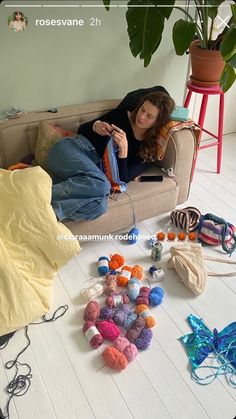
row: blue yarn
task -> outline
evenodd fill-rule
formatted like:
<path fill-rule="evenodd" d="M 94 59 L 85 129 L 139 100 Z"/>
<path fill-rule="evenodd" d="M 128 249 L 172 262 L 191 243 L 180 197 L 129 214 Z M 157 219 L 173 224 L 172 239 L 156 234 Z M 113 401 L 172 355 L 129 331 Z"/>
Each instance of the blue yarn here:
<path fill-rule="evenodd" d="M 132 303 L 133 302 L 134 302 L 138 296 L 139 295 L 140 287 L 140 281 L 135 278 L 131 278 L 128 282 L 128 286 L 127 284 L 128 289 L 127 294 Z"/>
<path fill-rule="evenodd" d="M 160 287 L 153 287 L 151 291 L 149 297 L 149 299 L 150 305 L 155 306 L 156 306 L 162 303 L 163 298 L 164 294 L 164 290 Z"/>
<path fill-rule="evenodd" d="M 137 314 L 133 312 L 130 312 L 128 315 L 127 319 L 124 321 L 123 326 L 126 330 L 130 329 L 133 323 L 136 319 L 137 318 Z"/>
<path fill-rule="evenodd" d="M 110 271 L 108 266 L 98 266 L 98 272 L 101 276 L 105 275 Z M 105 256 L 101 256 L 98 260 L 98 262 L 103 260 L 109 262 L 109 258 Z"/>
<path fill-rule="evenodd" d="M 136 243 L 138 239 L 139 231 L 137 228 L 132 228 L 128 234 L 128 244 L 134 244 Z"/>
<path fill-rule="evenodd" d="M 110 275 L 116 275 L 117 273 L 117 271 L 115 270 L 111 270 L 110 273 Z"/>
<path fill-rule="evenodd" d="M 157 271 L 158 269 L 156 265 L 152 265 L 149 269 L 149 273 L 151 274 L 152 277 L 154 271 Z"/>

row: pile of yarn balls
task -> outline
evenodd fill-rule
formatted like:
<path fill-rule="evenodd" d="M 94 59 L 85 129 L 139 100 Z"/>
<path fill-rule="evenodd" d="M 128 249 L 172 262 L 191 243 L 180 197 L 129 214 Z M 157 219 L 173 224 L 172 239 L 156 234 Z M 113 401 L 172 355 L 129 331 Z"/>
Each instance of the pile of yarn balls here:
<path fill-rule="evenodd" d="M 92 348 L 96 349 L 100 347 L 105 340 L 112 342 L 112 345 L 104 349 L 101 355 L 106 365 L 117 371 L 121 371 L 133 360 L 137 357 L 139 350 L 146 350 L 150 346 L 153 334 L 151 329 L 156 323 L 155 319 L 151 314 L 149 310 L 149 306 L 156 306 L 161 304 L 164 294 L 163 288 L 158 287 L 150 288 L 146 286 L 142 286 L 143 272 L 143 268 L 139 265 L 130 266 L 126 265 L 124 257 L 118 254 L 114 254 L 110 258 L 103 256 L 98 259 L 98 271 L 99 275 L 104 276 L 104 282 L 99 295 L 106 294 L 105 304 L 102 308 L 97 300 L 96 302 L 90 289 L 87 294 L 87 300 L 90 300 L 87 304 L 84 310 L 84 320 L 83 331 Z M 86 294 L 83 290 L 83 298 L 85 299 Z M 94 295 L 98 296 L 97 291 Z"/>

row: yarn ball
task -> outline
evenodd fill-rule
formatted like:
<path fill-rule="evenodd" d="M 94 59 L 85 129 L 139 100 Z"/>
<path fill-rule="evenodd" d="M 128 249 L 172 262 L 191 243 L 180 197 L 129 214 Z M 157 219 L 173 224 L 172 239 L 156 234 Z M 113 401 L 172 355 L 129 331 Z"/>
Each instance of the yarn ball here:
<path fill-rule="evenodd" d="M 144 328 L 139 335 L 135 342 L 136 347 L 140 350 L 146 350 L 150 345 L 152 338 L 153 334 L 151 329 L 149 328 Z"/>
<path fill-rule="evenodd" d="M 113 315 L 113 319 L 116 325 L 121 326 L 127 318 L 128 315 L 123 309 L 119 309 L 115 311 Z"/>
<path fill-rule="evenodd" d="M 139 293 L 139 294 L 135 301 L 136 305 L 139 305 L 144 304 L 148 306 L 149 304 L 149 297 L 151 289 L 148 287 L 141 287 Z"/>
<path fill-rule="evenodd" d="M 138 351 L 136 345 L 132 343 L 130 343 L 125 349 L 123 353 L 128 361 L 129 362 L 130 362 L 136 358 L 138 354 Z"/>
<path fill-rule="evenodd" d="M 84 310 L 84 320 L 87 321 L 89 320 L 94 321 L 98 319 L 100 312 L 100 306 L 98 302 L 94 300 L 91 300 L 86 306 Z"/>
<path fill-rule="evenodd" d="M 162 232 L 158 232 L 156 236 L 159 242 L 160 241 L 164 241 L 165 237 L 165 234 Z"/>
<path fill-rule="evenodd" d="M 119 337 L 114 341 L 113 346 L 114 347 L 119 350 L 119 351 L 123 353 L 125 349 L 130 343 L 128 339 L 124 337 L 120 337 L 122 336 Z"/>
<path fill-rule="evenodd" d="M 154 287 L 150 292 L 149 298 L 150 304 L 150 305 L 155 306 L 156 306 L 162 303 L 163 298 L 164 294 L 164 290 L 160 287 Z"/>
<path fill-rule="evenodd" d="M 142 280 L 143 278 L 143 269 L 141 265 L 134 265 L 132 269 L 131 276 L 132 279 L 133 277 L 137 279 Z"/>
<path fill-rule="evenodd" d="M 132 267 L 128 266 L 123 266 L 121 273 L 117 278 L 117 285 L 119 286 L 126 287 L 128 283 L 128 281 L 131 277 Z"/>
<path fill-rule="evenodd" d="M 103 294 L 104 290 L 104 288 L 102 284 L 98 283 L 90 287 L 83 289 L 80 292 L 81 297 L 82 295 L 83 300 L 87 302 L 88 300 L 96 298 Z"/>
<path fill-rule="evenodd" d="M 129 363 L 130 362 L 136 358 L 138 354 L 138 351 L 136 346 L 128 341 L 128 339 L 124 337 L 118 337 L 114 343 L 113 342 L 113 347 L 114 347 L 124 354 Z"/>
<path fill-rule="evenodd" d="M 109 267 L 111 270 L 115 270 L 123 266 L 125 262 L 125 258 L 121 255 L 119 254 L 116 254 L 112 255 L 110 260 L 109 263 Z"/>
<path fill-rule="evenodd" d="M 177 238 L 178 236 L 178 240 L 180 241 L 184 241 L 186 238 L 186 234 L 183 232 L 179 232 Z"/>
<path fill-rule="evenodd" d="M 197 234 L 194 232 L 190 232 L 188 235 L 188 239 L 191 241 L 195 241 L 197 237 Z"/>
<path fill-rule="evenodd" d="M 108 295 L 110 295 L 112 293 L 116 293 L 117 291 L 117 279 L 116 275 L 114 275 L 110 273 L 108 273 L 105 278 L 104 289 L 104 293 Z"/>
<path fill-rule="evenodd" d="M 154 272 L 159 269 L 157 267 L 156 265 L 151 265 L 151 268 L 150 266 L 149 271 L 150 275 L 153 275 L 153 271 Z"/>
<path fill-rule="evenodd" d="M 101 334 L 103 338 L 112 341 L 114 341 L 120 334 L 121 333 L 119 328 L 115 324 L 105 320 L 101 320 L 103 321 L 96 322 L 95 324 L 98 330 Z"/>
<path fill-rule="evenodd" d="M 141 304 L 142 305 L 137 305 L 135 309 L 135 312 L 145 320 L 145 323 L 146 327 L 150 328 L 154 326 L 156 323 L 154 317 L 152 317 L 147 305 Z"/>
<path fill-rule="evenodd" d="M 100 318 L 105 319 L 111 319 L 113 316 L 113 309 L 106 306 L 104 308 L 103 306 L 100 310 Z"/>
<path fill-rule="evenodd" d="M 125 356 L 125 355 L 120 352 L 119 350 L 112 346 L 111 347 L 104 348 L 106 349 L 102 352 L 102 357 L 106 365 L 113 369 L 117 371 L 121 371 L 126 368 L 127 364 L 128 366 L 128 361 Z"/>
<path fill-rule="evenodd" d="M 106 275 L 109 271 L 109 258 L 108 258 L 105 256 L 101 256 L 100 258 L 99 256 L 98 263 L 98 272 L 101 276 Z"/>
<path fill-rule="evenodd" d="M 134 302 L 139 294 L 140 290 L 140 284 L 139 280 L 135 278 L 131 278 L 128 282 L 128 288 L 127 293 L 130 300 L 130 301 Z"/>
<path fill-rule="evenodd" d="M 117 307 L 122 304 L 128 304 L 130 300 L 129 301 L 129 297 L 125 294 L 119 294 L 115 295 L 106 297 L 105 302 L 105 304 L 109 307 Z"/>
<path fill-rule="evenodd" d="M 90 321 L 86 321 L 84 325 L 83 326 L 83 331 L 86 337 L 89 341 L 91 346 L 95 349 L 96 349 L 101 346 L 101 345 L 103 342 L 103 338 L 101 334 L 99 332 L 94 323 L 95 322 Z"/>
<path fill-rule="evenodd" d="M 141 331 L 145 326 L 145 320 L 141 317 L 137 317 L 137 318 L 133 323 L 131 328 L 127 331 L 126 336 L 129 341 L 133 343 L 134 343 L 137 338 L 139 335 Z"/>
<path fill-rule="evenodd" d="M 174 241 L 176 237 L 176 234 L 173 232 L 168 232 L 167 235 L 168 240 L 170 241 Z"/>
<path fill-rule="evenodd" d="M 129 231 L 128 236 L 128 244 L 134 244 L 136 243 L 138 239 L 139 231 L 137 228 L 133 228 Z"/>
<path fill-rule="evenodd" d="M 126 320 L 124 321 L 123 326 L 126 330 L 130 329 L 132 325 L 137 318 L 137 314 L 131 311 L 128 315 Z"/>

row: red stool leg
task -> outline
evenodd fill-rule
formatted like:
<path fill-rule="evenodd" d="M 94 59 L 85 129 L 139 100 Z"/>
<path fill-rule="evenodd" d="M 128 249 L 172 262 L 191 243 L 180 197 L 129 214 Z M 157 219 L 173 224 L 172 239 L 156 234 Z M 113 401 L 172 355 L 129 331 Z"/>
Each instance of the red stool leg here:
<path fill-rule="evenodd" d="M 188 108 L 192 93 L 192 92 L 193 91 L 189 90 L 184 103 L 184 107 Z"/>
<path fill-rule="evenodd" d="M 217 159 L 217 172 L 219 175 L 221 168 L 222 154 L 223 136 L 223 131 L 224 113 L 224 93 L 220 94 L 219 112 L 218 131 L 218 140 Z"/>
<path fill-rule="evenodd" d="M 192 173 L 191 177 L 193 177 L 193 176 L 195 169 L 198 152 L 200 148 L 200 143 L 202 134 L 202 130 L 204 123 L 206 111 L 208 100 L 208 96 L 207 94 L 203 94 L 200 111 L 198 122 L 199 127 L 200 125 L 201 131 L 198 140 L 199 142 L 196 148 L 196 152 L 193 164 Z"/>

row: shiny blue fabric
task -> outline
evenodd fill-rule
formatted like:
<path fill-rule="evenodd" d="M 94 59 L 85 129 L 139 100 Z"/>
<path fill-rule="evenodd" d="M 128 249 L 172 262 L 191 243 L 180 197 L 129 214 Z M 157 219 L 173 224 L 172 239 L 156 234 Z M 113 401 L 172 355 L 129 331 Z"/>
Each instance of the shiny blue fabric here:
<path fill-rule="evenodd" d="M 192 333 L 185 335 L 180 338 L 181 342 L 185 345 L 186 351 L 192 367 L 192 377 L 197 381 L 204 380 L 196 375 L 196 370 L 211 353 L 215 355 L 217 362 L 221 365 L 216 367 L 212 366 L 206 367 L 212 369 L 216 368 L 217 372 L 204 378 L 215 377 L 212 379 L 215 379 L 217 375 L 227 374 L 236 377 L 236 322 L 231 323 L 219 332 L 215 329 L 212 331 L 205 325 L 202 319 L 198 318 L 191 314 L 188 317 L 188 321 L 194 333 Z M 236 382 L 231 378 L 231 385 L 236 386 Z M 208 385 L 208 382 L 204 383 Z"/>

